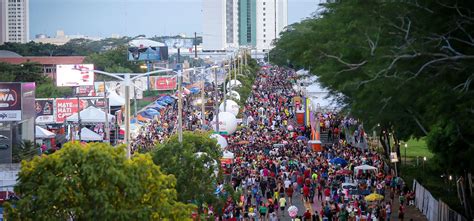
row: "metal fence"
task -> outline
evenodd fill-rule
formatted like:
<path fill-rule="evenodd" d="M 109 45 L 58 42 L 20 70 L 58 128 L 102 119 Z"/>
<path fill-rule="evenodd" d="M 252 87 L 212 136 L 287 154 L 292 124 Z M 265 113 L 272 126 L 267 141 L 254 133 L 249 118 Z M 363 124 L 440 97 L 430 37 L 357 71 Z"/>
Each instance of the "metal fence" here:
<path fill-rule="evenodd" d="M 430 192 L 414 179 L 413 188 L 416 194 L 415 197 L 415 206 L 426 216 L 429 221 L 466 221 L 468 220 L 455 211 L 451 209 L 448 205 L 440 200 L 435 199 Z"/>

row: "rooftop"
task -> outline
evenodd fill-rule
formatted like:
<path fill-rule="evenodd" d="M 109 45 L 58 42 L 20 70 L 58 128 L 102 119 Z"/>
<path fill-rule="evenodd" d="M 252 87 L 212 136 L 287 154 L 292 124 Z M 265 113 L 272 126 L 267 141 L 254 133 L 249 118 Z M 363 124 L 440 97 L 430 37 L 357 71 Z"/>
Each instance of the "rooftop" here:
<path fill-rule="evenodd" d="M 85 56 L 44 56 L 16 57 L 1 57 L 0 55 L 0 62 L 3 62 L 13 64 L 20 64 L 28 62 L 32 62 L 39 63 L 45 65 L 50 65 L 69 64 L 83 64 L 84 60 L 85 60 Z"/>

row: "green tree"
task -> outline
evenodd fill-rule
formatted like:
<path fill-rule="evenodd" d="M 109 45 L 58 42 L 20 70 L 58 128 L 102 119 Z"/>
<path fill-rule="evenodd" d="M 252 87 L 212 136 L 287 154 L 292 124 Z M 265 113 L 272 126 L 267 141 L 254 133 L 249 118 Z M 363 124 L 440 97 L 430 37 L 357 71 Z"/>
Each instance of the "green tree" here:
<path fill-rule="evenodd" d="M 6 216 L 11 220 L 142 220 L 188 220 L 193 207 L 176 201 L 175 178 L 171 175 L 164 175 L 152 161 L 150 155 L 138 154 L 131 159 L 127 159 L 123 146 L 115 148 L 107 144 L 98 143 L 82 144 L 75 142 L 70 142 L 62 149 L 53 154 L 36 157 L 30 161 L 23 161 L 15 191 L 21 198 L 12 206 L 7 206 Z"/>
<path fill-rule="evenodd" d="M 199 206 L 205 203 L 216 205 L 217 199 L 214 193 L 217 182 L 217 177 L 214 171 L 220 169 L 219 162 L 221 155 L 220 151 L 216 144 L 217 142 L 213 139 L 209 138 L 209 133 L 199 132 L 194 131 L 192 132 L 184 132 L 182 145 L 178 141 L 178 136 L 174 135 L 166 142 L 157 146 L 153 153 L 153 160 L 162 170 L 165 174 L 173 174 L 177 180 L 176 188 L 178 192 L 178 200 L 182 202 L 192 202 Z M 195 153 L 202 152 L 200 156 Z"/>
<path fill-rule="evenodd" d="M 445 171 L 452 171 L 465 178 L 469 172 L 474 170 L 471 160 L 474 147 L 474 120 L 473 116 L 474 92 L 471 85 L 473 73 L 474 46 L 470 32 L 474 27 L 472 12 L 474 8 L 471 2 L 462 0 L 455 3 L 447 0 L 433 1 L 385 1 L 371 0 L 367 1 L 349 0 L 325 5 L 325 12 L 315 17 L 290 26 L 276 43 L 276 47 L 270 52 L 271 60 L 285 66 L 289 60 L 294 67 L 309 69 L 319 77 L 319 81 L 333 93 L 341 95 L 341 100 L 353 116 L 362 119 L 366 128 L 373 128 L 380 123 L 380 133 L 382 141 L 388 140 L 390 133 L 396 144 L 409 138 L 426 136 L 428 145 L 434 153 Z M 466 202 L 466 215 L 471 218 L 471 210 Z M 399 145 L 394 145 L 393 150 L 399 152 Z"/>

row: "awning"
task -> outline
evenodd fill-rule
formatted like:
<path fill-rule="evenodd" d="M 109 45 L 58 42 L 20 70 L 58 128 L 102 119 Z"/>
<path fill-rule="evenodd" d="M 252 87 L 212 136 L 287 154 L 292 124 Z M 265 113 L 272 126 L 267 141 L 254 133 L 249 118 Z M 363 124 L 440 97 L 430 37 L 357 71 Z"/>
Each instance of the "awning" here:
<path fill-rule="evenodd" d="M 54 133 L 47 130 L 39 126 L 35 126 L 35 138 L 38 139 L 45 139 L 54 138 L 55 136 L 55 134 Z"/>

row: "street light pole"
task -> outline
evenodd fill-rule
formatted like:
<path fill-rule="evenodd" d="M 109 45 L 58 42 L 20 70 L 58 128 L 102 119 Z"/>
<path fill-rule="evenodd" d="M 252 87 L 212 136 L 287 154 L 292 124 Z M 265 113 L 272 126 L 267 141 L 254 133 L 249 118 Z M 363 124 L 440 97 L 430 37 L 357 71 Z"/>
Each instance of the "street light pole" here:
<path fill-rule="evenodd" d="M 218 135 L 219 133 L 219 116 L 218 93 L 218 85 L 217 72 L 215 68 L 212 70 L 214 71 L 215 83 L 215 103 L 216 127 L 216 131 Z"/>
<path fill-rule="evenodd" d="M 202 123 L 201 128 L 204 129 L 205 121 L 205 106 L 204 102 L 205 84 L 204 69 L 202 69 L 201 72 L 201 79 L 202 77 L 201 86 L 202 86 L 201 89 L 201 121 Z"/>
<path fill-rule="evenodd" d="M 130 139 L 131 141 L 130 134 L 130 86 L 131 82 L 130 78 L 130 74 L 124 74 L 125 92 L 125 128 L 124 141 L 127 147 L 126 154 L 127 158 L 129 159 L 131 158 L 131 154 Z"/>
<path fill-rule="evenodd" d="M 407 151 L 407 147 L 408 147 L 407 143 L 404 144 L 405 149 L 404 153 L 405 151 L 404 155 L 405 153 L 405 167 L 407 164 L 407 153 L 406 155 Z"/>
<path fill-rule="evenodd" d="M 183 139 L 182 124 L 182 113 L 183 109 L 182 100 L 182 72 L 180 68 L 178 71 L 177 78 L 178 76 L 178 92 L 179 90 L 178 98 L 179 102 L 178 103 L 178 139 L 181 144 L 182 144 Z"/>

